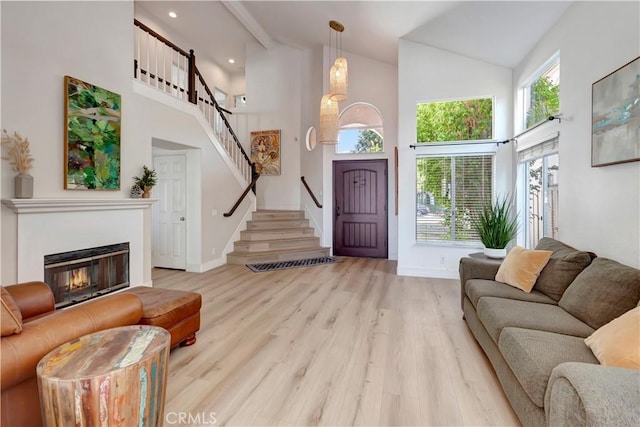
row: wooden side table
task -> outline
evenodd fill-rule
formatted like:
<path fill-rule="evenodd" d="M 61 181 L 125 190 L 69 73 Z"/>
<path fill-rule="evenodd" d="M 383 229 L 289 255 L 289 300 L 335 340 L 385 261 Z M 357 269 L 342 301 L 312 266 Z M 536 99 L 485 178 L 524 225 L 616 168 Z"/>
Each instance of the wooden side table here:
<path fill-rule="evenodd" d="M 86 335 L 58 347 L 46 355 L 37 365 L 37 375 L 44 426 L 68 426 L 72 425 L 105 426 L 163 426 L 165 392 L 171 338 L 167 331 L 158 327 L 137 325 L 110 329 Z"/>

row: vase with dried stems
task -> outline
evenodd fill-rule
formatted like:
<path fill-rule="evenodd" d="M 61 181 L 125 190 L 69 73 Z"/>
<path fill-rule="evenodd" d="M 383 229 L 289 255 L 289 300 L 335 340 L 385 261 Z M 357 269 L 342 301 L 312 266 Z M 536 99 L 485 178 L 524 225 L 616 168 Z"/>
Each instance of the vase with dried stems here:
<path fill-rule="evenodd" d="M 28 139 L 21 136 L 16 130 L 12 136 L 3 128 L 1 142 L 4 149 L 5 147 L 6 155 L 1 158 L 8 160 L 14 171 L 18 172 L 15 178 L 15 198 L 20 199 L 33 198 L 33 178 L 29 173 L 34 160 L 31 154 Z"/>

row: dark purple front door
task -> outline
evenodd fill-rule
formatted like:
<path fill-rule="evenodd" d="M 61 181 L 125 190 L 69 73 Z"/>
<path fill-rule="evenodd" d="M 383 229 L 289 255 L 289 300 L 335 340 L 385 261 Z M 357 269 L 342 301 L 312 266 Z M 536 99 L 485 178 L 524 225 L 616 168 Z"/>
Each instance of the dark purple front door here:
<path fill-rule="evenodd" d="M 344 256 L 384 258 L 388 257 L 387 238 L 387 160 L 383 159 L 373 160 L 334 161 L 334 254 Z"/>

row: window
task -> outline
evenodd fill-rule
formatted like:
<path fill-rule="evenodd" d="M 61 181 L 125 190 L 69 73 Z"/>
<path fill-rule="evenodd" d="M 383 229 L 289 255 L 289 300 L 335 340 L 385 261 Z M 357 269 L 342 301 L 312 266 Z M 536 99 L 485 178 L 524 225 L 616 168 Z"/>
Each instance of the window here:
<path fill-rule="evenodd" d="M 226 104 L 227 94 L 219 89 L 214 87 L 214 98 L 218 105 L 223 108 L 226 108 Z M 224 125 L 221 115 L 216 114 L 215 126 L 215 130 L 218 135 L 220 135 L 224 129 Z"/>
<path fill-rule="evenodd" d="M 488 98 L 425 103 L 417 105 L 417 142 L 422 143 L 466 141 L 477 140 L 487 140 L 493 138 L 493 98 Z"/>
<path fill-rule="evenodd" d="M 246 106 L 246 95 L 242 94 L 243 95 L 235 95 L 234 98 L 234 103 L 236 108 L 245 108 Z"/>
<path fill-rule="evenodd" d="M 548 119 L 548 117 L 559 112 L 559 94 L 560 88 L 559 84 L 560 74 L 560 68 L 559 59 L 556 55 L 546 63 L 542 68 L 543 71 L 534 75 L 531 83 L 523 88 L 524 94 L 524 104 L 525 130 L 538 123 Z"/>
<path fill-rule="evenodd" d="M 527 80 L 531 83 L 522 88 L 521 119 L 526 129 L 546 120 L 548 124 L 525 133 L 517 139 L 518 171 L 518 210 L 520 214 L 520 225 L 519 244 L 529 248 L 534 248 L 542 237 L 558 238 L 559 226 L 559 146 L 560 132 L 556 121 L 547 121 L 548 117 L 559 112 L 559 101 L 560 59 L 558 53 L 548 60 Z"/>
<path fill-rule="evenodd" d="M 491 202 L 493 193 L 494 160 L 495 144 L 490 147 L 476 144 L 493 138 L 493 98 L 473 99 L 417 104 L 417 143 L 424 143 L 423 150 L 432 152 L 428 154 L 418 154 L 416 158 L 416 242 L 444 241 L 449 242 L 476 242 L 480 239 L 472 226 L 472 220 L 482 208 L 484 204 Z"/>
<path fill-rule="evenodd" d="M 479 237 L 472 227 L 472 219 L 484 204 L 491 202 L 493 190 L 493 174 L 494 154 L 489 154 L 477 155 L 418 156 L 416 166 L 417 186 L 416 209 L 416 238 L 417 242 L 440 241 L 478 241 Z"/>
<path fill-rule="evenodd" d="M 340 128 L 339 139 L 336 149 L 336 153 L 370 153 L 383 152 L 383 123 L 382 116 L 378 109 L 371 104 L 363 103 L 354 103 L 343 110 L 340 115 L 339 124 Z"/>
<path fill-rule="evenodd" d="M 523 178 L 525 215 L 523 219 L 524 227 L 524 243 L 527 248 L 534 248 L 542 237 L 558 238 L 559 226 L 559 171 L 558 136 L 518 153 L 520 164 L 520 173 Z"/>

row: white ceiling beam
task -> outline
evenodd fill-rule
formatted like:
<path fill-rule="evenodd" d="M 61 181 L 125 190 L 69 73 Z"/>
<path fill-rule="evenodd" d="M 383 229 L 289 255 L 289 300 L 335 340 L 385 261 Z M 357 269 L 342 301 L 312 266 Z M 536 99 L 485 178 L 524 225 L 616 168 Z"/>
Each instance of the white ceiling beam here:
<path fill-rule="evenodd" d="M 274 46 L 274 41 L 271 37 L 241 2 L 236 0 L 221 0 L 221 2 L 256 39 L 264 48 L 269 49 Z"/>

